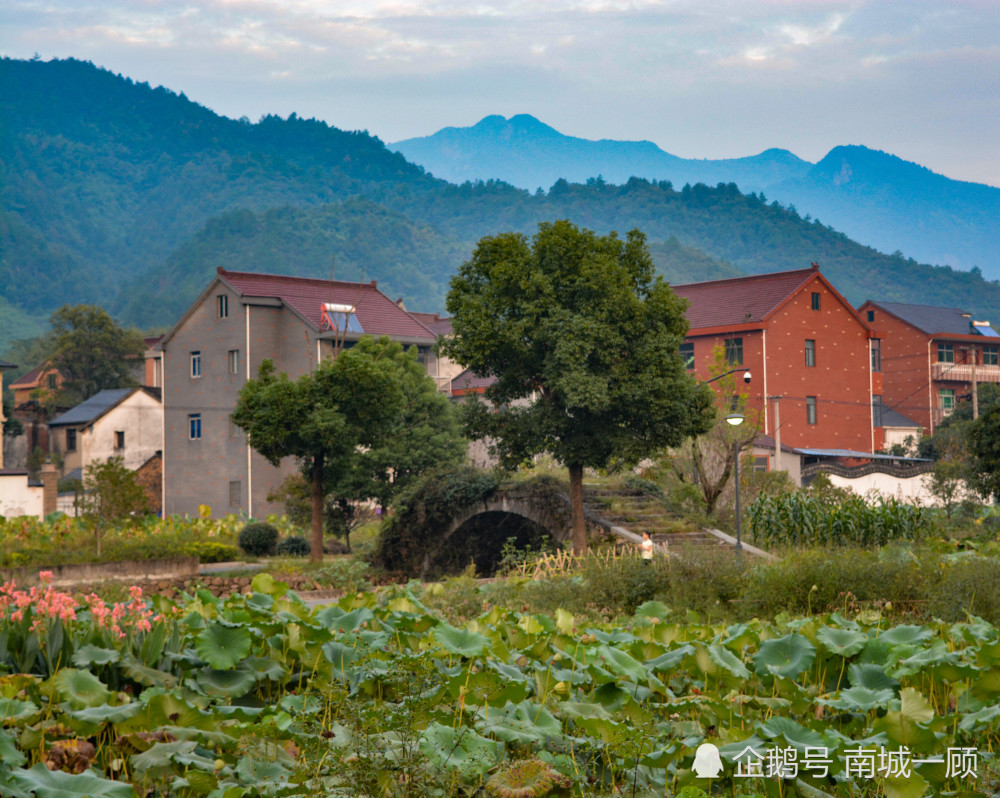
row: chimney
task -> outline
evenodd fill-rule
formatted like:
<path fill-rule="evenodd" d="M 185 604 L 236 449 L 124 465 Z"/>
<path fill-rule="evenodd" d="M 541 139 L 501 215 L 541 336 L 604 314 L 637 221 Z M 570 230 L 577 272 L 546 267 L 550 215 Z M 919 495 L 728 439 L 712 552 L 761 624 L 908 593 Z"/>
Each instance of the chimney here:
<path fill-rule="evenodd" d="M 58 479 L 58 474 L 54 465 L 50 462 L 46 462 L 41 466 L 40 476 L 43 486 L 43 517 L 49 515 L 57 510 Z"/>

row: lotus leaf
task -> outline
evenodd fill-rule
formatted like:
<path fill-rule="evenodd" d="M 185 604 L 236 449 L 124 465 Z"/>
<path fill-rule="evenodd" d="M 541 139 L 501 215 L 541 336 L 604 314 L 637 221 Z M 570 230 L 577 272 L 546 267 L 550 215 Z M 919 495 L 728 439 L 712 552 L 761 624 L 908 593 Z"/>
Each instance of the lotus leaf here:
<path fill-rule="evenodd" d="M 432 631 L 432 636 L 437 643 L 449 653 L 469 658 L 479 657 L 483 655 L 490 643 L 489 639 L 481 634 L 458 628 L 443 622 Z"/>
<path fill-rule="evenodd" d="M 1000 719 L 1000 703 L 965 715 L 959 723 L 959 727 L 962 731 L 970 733 L 975 732 L 980 732 L 994 725 L 997 720 Z"/>
<path fill-rule="evenodd" d="M 934 637 L 934 631 L 924 626 L 908 625 L 898 625 L 884 632 L 880 635 L 880 639 L 894 645 L 916 645 Z"/>
<path fill-rule="evenodd" d="M 282 785 L 287 784 L 291 773 L 290 769 L 283 762 L 271 760 L 265 760 L 254 757 L 242 757 L 236 767 L 236 773 L 243 783 L 253 786 L 265 784 L 272 785 Z"/>
<path fill-rule="evenodd" d="M 64 668 L 57 673 L 53 680 L 54 684 L 62 698 L 70 704 L 73 709 L 99 706 L 106 703 L 112 694 L 98 678 L 88 671 L 69 668 Z"/>
<path fill-rule="evenodd" d="M 559 738 L 563 735 L 561 723 L 543 706 L 526 701 L 519 704 L 510 703 L 502 708 L 491 710 L 487 717 L 480 719 L 476 724 L 478 730 L 485 735 L 492 735 L 505 742 L 522 744 L 541 743 L 548 738 Z"/>
<path fill-rule="evenodd" d="M 27 758 L 16 746 L 14 738 L 10 735 L 2 728 L 0 728 L 0 762 L 9 767 L 19 767 L 24 764 Z"/>
<path fill-rule="evenodd" d="M 140 713 L 144 707 L 140 702 L 132 702 L 116 706 L 105 704 L 86 708 L 68 713 L 69 717 L 88 724 L 119 723 Z"/>
<path fill-rule="evenodd" d="M 127 676 L 140 684 L 156 688 L 170 688 L 176 685 L 178 681 L 177 677 L 170 673 L 143 665 L 133 660 L 128 660 L 123 666 L 123 672 Z"/>
<path fill-rule="evenodd" d="M 924 725 L 933 719 L 934 713 L 933 707 L 919 692 L 912 688 L 904 688 L 901 692 L 901 706 L 899 711 L 890 711 L 882 718 L 877 719 L 871 727 L 877 731 L 884 732 L 892 742 L 907 746 L 913 750 L 920 751 L 931 750 L 938 742 L 936 734 Z"/>
<path fill-rule="evenodd" d="M 90 644 L 78 648 L 74 653 L 72 657 L 73 664 L 80 668 L 84 668 L 89 665 L 104 665 L 118 662 L 122 656 L 118 650 L 98 647 Z"/>
<path fill-rule="evenodd" d="M 251 650 L 252 638 L 250 633 L 245 627 L 237 627 L 218 622 L 213 622 L 205 627 L 197 636 L 197 653 L 208 665 L 217 670 L 230 669 L 247 657 Z"/>
<path fill-rule="evenodd" d="M 39 707 L 30 701 L 24 701 L 11 698 L 0 698 L 0 724 L 23 721 L 31 717 L 40 711 Z"/>
<path fill-rule="evenodd" d="M 434 721 L 422 732 L 419 742 L 420 749 L 430 761 L 433 767 L 454 770 L 463 778 L 470 781 L 481 777 L 498 763 L 503 753 L 504 747 L 503 743 L 483 737 L 470 728 L 466 727 L 453 728 Z"/>
<path fill-rule="evenodd" d="M 359 608 L 346 612 L 340 606 L 331 606 L 318 611 L 315 616 L 315 621 L 323 627 L 332 631 L 344 633 L 352 632 L 362 627 L 363 624 L 370 624 L 375 617 L 372 611 L 366 607 Z"/>
<path fill-rule="evenodd" d="M 788 743 L 801 752 L 810 747 L 825 747 L 826 743 L 821 734 L 798 723 L 788 718 L 779 716 L 774 716 L 763 722 L 758 724 L 758 730 L 769 739 L 783 736 Z"/>
<path fill-rule="evenodd" d="M 598 652 L 604 667 L 610 672 L 618 676 L 626 678 L 635 682 L 644 682 L 650 677 L 650 673 L 646 666 L 636 660 L 625 652 L 607 645 L 603 645 L 598 648 Z"/>
<path fill-rule="evenodd" d="M 850 684 L 855 687 L 863 687 L 875 690 L 888 689 L 894 692 L 900 688 L 900 682 L 886 674 L 882 668 L 874 664 L 854 664 L 849 666 L 848 673 Z"/>
<path fill-rule="evenodd" d="M 740 659 L 734 655 L 731 651 L 720 644 L 707 645 L 707 652 L 709 657 L 713 663 L 727 673 L 739 679 L 745 679 L 750 678 L 751 674 Z"/>
<path fill-rule="evenodd" d="M 220 670 L 206 669 L 199 672 L 196 677 L 197 684 L 208 696 L 234 698 L 245 695 L 252 690 L 257 681 L 253 674 L 245 670 Z"/>
<path fill-rule="evenodd" d="M 801 673 L 811 668 L 816 656 L 816 649 L 802 634 L 793 633 L 782 637 L 762 642 L 754 661 L 755 672 L 759 675 L 778 675 L 793 679 Z"/>
<path fill-rule="evenodd" d="M 251 583 L 251 587 L 254 592 L 269 595 L 276 599 L 284 595 L 288 589 L 288 583 L 277 581 L 269 573 L 259 573 L 253 579 Z"/>
<path fill-rule="evenodd" d="M 104 779 L 93 771 L 76 774 L 48 770 L 44 764 L 39 763 L 27 770 L 14 771 L 10 776 L 16 785 L 39 798 L 135 798 L 135 793 L 131 785 L 121 782 Z"/>
<path fill-rule="evenodd" d="M 695 648 L 689 644 L 685 644 L 677 648 L 670 650 L 651 660 L 646 663 L 647 668 L 654 672 L 671 671 L 675 670 L 687 656 L 695 653 Z"/>
<path fill-rule="evenodd" d="M 215 769 L 214 759 L 199 753 L 197 743 L 189 740 L 177 740 L 172 742 L 156 742 L 146 751 L 131 757 L 132 767 L 138 775 L 154 779 L 161 778 L 165 775 L 173 772 L 175 764 L 182 769 L 193 767 L 211 772 Z"/>
<path fill-rule="evenodd" d="M 847 658 L 859 653 L 864 647 L 869 637 L 862 632 L 834 627 L 824 626 L 817 631 L 816 637 L 826 650 L 834 654 Z"/>
<path fill-rule="evenodd" d="M 838 698 L 821 700 L 822 704 L 841 710 L 866 712 L 876 707 L 885 707 L 895 694 L 892 690 L 887 688 L 875 689 L 864 687 L 852 687 L 840 691 Z"/>
<path fill-rule="evenodd" d="M 664 603 L 657 601 L 647 601 L 638 607 L 633 616 L 638 619 L 644 619 L 654 623 L 661 622 L 671 614 L 672 610 Z"/>
<path fill-rule="evenodd" d="M 245 600 L 248 607 L 261 612 L 267 612 L 273 608 L 275 601 L 273 597 L 265 593 L 255 593 L 248 594 Z"/>
<path fill-rule="evenodd" d="M 274 659 L 269 657 L 263 657 L 253 656 L 248 658 L 241 663 L 241 668 L 246 670 L 254 676 L 258 680 L 262 680 L 267 679 L 273 681 L 278 681 L 284 678 L 287 674 L 287 669 Z"/>

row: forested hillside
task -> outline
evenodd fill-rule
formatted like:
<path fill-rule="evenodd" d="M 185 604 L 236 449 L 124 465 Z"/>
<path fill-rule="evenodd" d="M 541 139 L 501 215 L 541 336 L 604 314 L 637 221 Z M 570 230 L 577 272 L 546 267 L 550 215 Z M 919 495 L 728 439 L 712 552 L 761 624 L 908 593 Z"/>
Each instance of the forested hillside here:
<path fill-rule="evenodd" d="M 1000 278 L 1000 188 L 954 180 L 890 154 L 860 146 L 837 146 L 815 165 L 785 150 L 773 149 L 743 158 L 713 160 L 687 159 L 665 152 L 650 141 L 587 140 L 563 134 L 531 116 L 521 114 L 508 119 L 493 115 L 468 128 L 447 127 L 428 137 L 405 140 L 390 145 L 437 176 L 454 182 L 500 180 L 530 190 L 550 187 L 560 178 L 580 183 L 599 176 L 610 183 L 623 184 L 632 177 L 672 182 L 673 186 L 735 183 L 743 193 L 760 192 L 822 220 L 858 241 L 887 253 L 899 250 L 919 260 L 968 270 L 977 265 L 990 279 Z"/>
<path fill-rule="evenodd" d="M 66 302 L 96 302 L 126 322 L 146 327 L 170 325 L 211 278 L 217 266 L 328 277 L 333 259 L 336 277 L 375 279 L 390 295 L 417 309 L 441 311 L 449 277 L 482 235 L 513 229 L 531 235 L 540 221 L 564 218 L 599 231 L 643 229 L 662 273 L 673 283 L 800 267 L 816 261 L 852 302 L 870 298 L 955 305 L 994 320 L 1000 318 L 1000 285 L 970 273 L 932 267 L 865 248 L 832 229 L 755 194 L 741 194 L 734 185 L 680 187 L 637 179 L 618 187 L 593 178 L 583 185 L 559 181 L 547 192 L 528 192 L 500 182 L 450 184 L 432 177 L 365 133 L 348 133 L 312 119 L 266 117 L 256 123 L 226 119 L 164 88 L 153 89 L 79 61 L 4 61 L 0 62 L 0 303 L 0 353 L 10 339 L 36 334 L 39 321 Z"/>

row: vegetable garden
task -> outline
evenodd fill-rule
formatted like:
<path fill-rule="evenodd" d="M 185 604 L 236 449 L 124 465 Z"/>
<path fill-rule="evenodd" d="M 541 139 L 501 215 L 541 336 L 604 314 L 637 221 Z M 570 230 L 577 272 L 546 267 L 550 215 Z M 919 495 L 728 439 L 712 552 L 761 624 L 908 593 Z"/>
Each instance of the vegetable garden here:
<path fill-rule="evenodd" d="M 25 592 L 8 583 L 0 596 L 0 794 L 17 797 L 174 796 L 329 795 L 333 796 L 754 795 L 852 796 L 991 795 L 1000 787 L 994 754 L 1000 741 L 1000 634 L 995 626 L 973 617 L 962 623 L 887 625 L 877 612 L 711 626 L 650 601 L 616 625 L 587 622 L 561 610 L 552 617 L 496 607 L 462 625 L 451 625 L 428 608 L 419 586 L 350 595 L 335 605 L 313 610 L 266 573 L 255 578 L 252 594 L 221 600 L 202 590 L 178 603 L 133 592 L 130 601 L 109 606 L 93 595 L 80 603 L 46 585 Z M 692 770 L 700 744 L 717 745 L 723 767 L 716 779 L 700 778 Z"/>

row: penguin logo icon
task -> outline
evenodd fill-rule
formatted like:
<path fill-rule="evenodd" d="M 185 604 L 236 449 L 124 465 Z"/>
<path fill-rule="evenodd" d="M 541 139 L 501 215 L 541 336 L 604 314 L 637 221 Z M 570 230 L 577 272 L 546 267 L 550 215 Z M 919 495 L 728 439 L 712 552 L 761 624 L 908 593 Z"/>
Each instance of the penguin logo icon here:
<path fill-rule="evenodd" d="M 697 748 L 693 766 L 693 768 L 698 778 L 715 779 L 723 769 L 720 753 L 718 747 L 711 743 L 703 743 Z"/>

